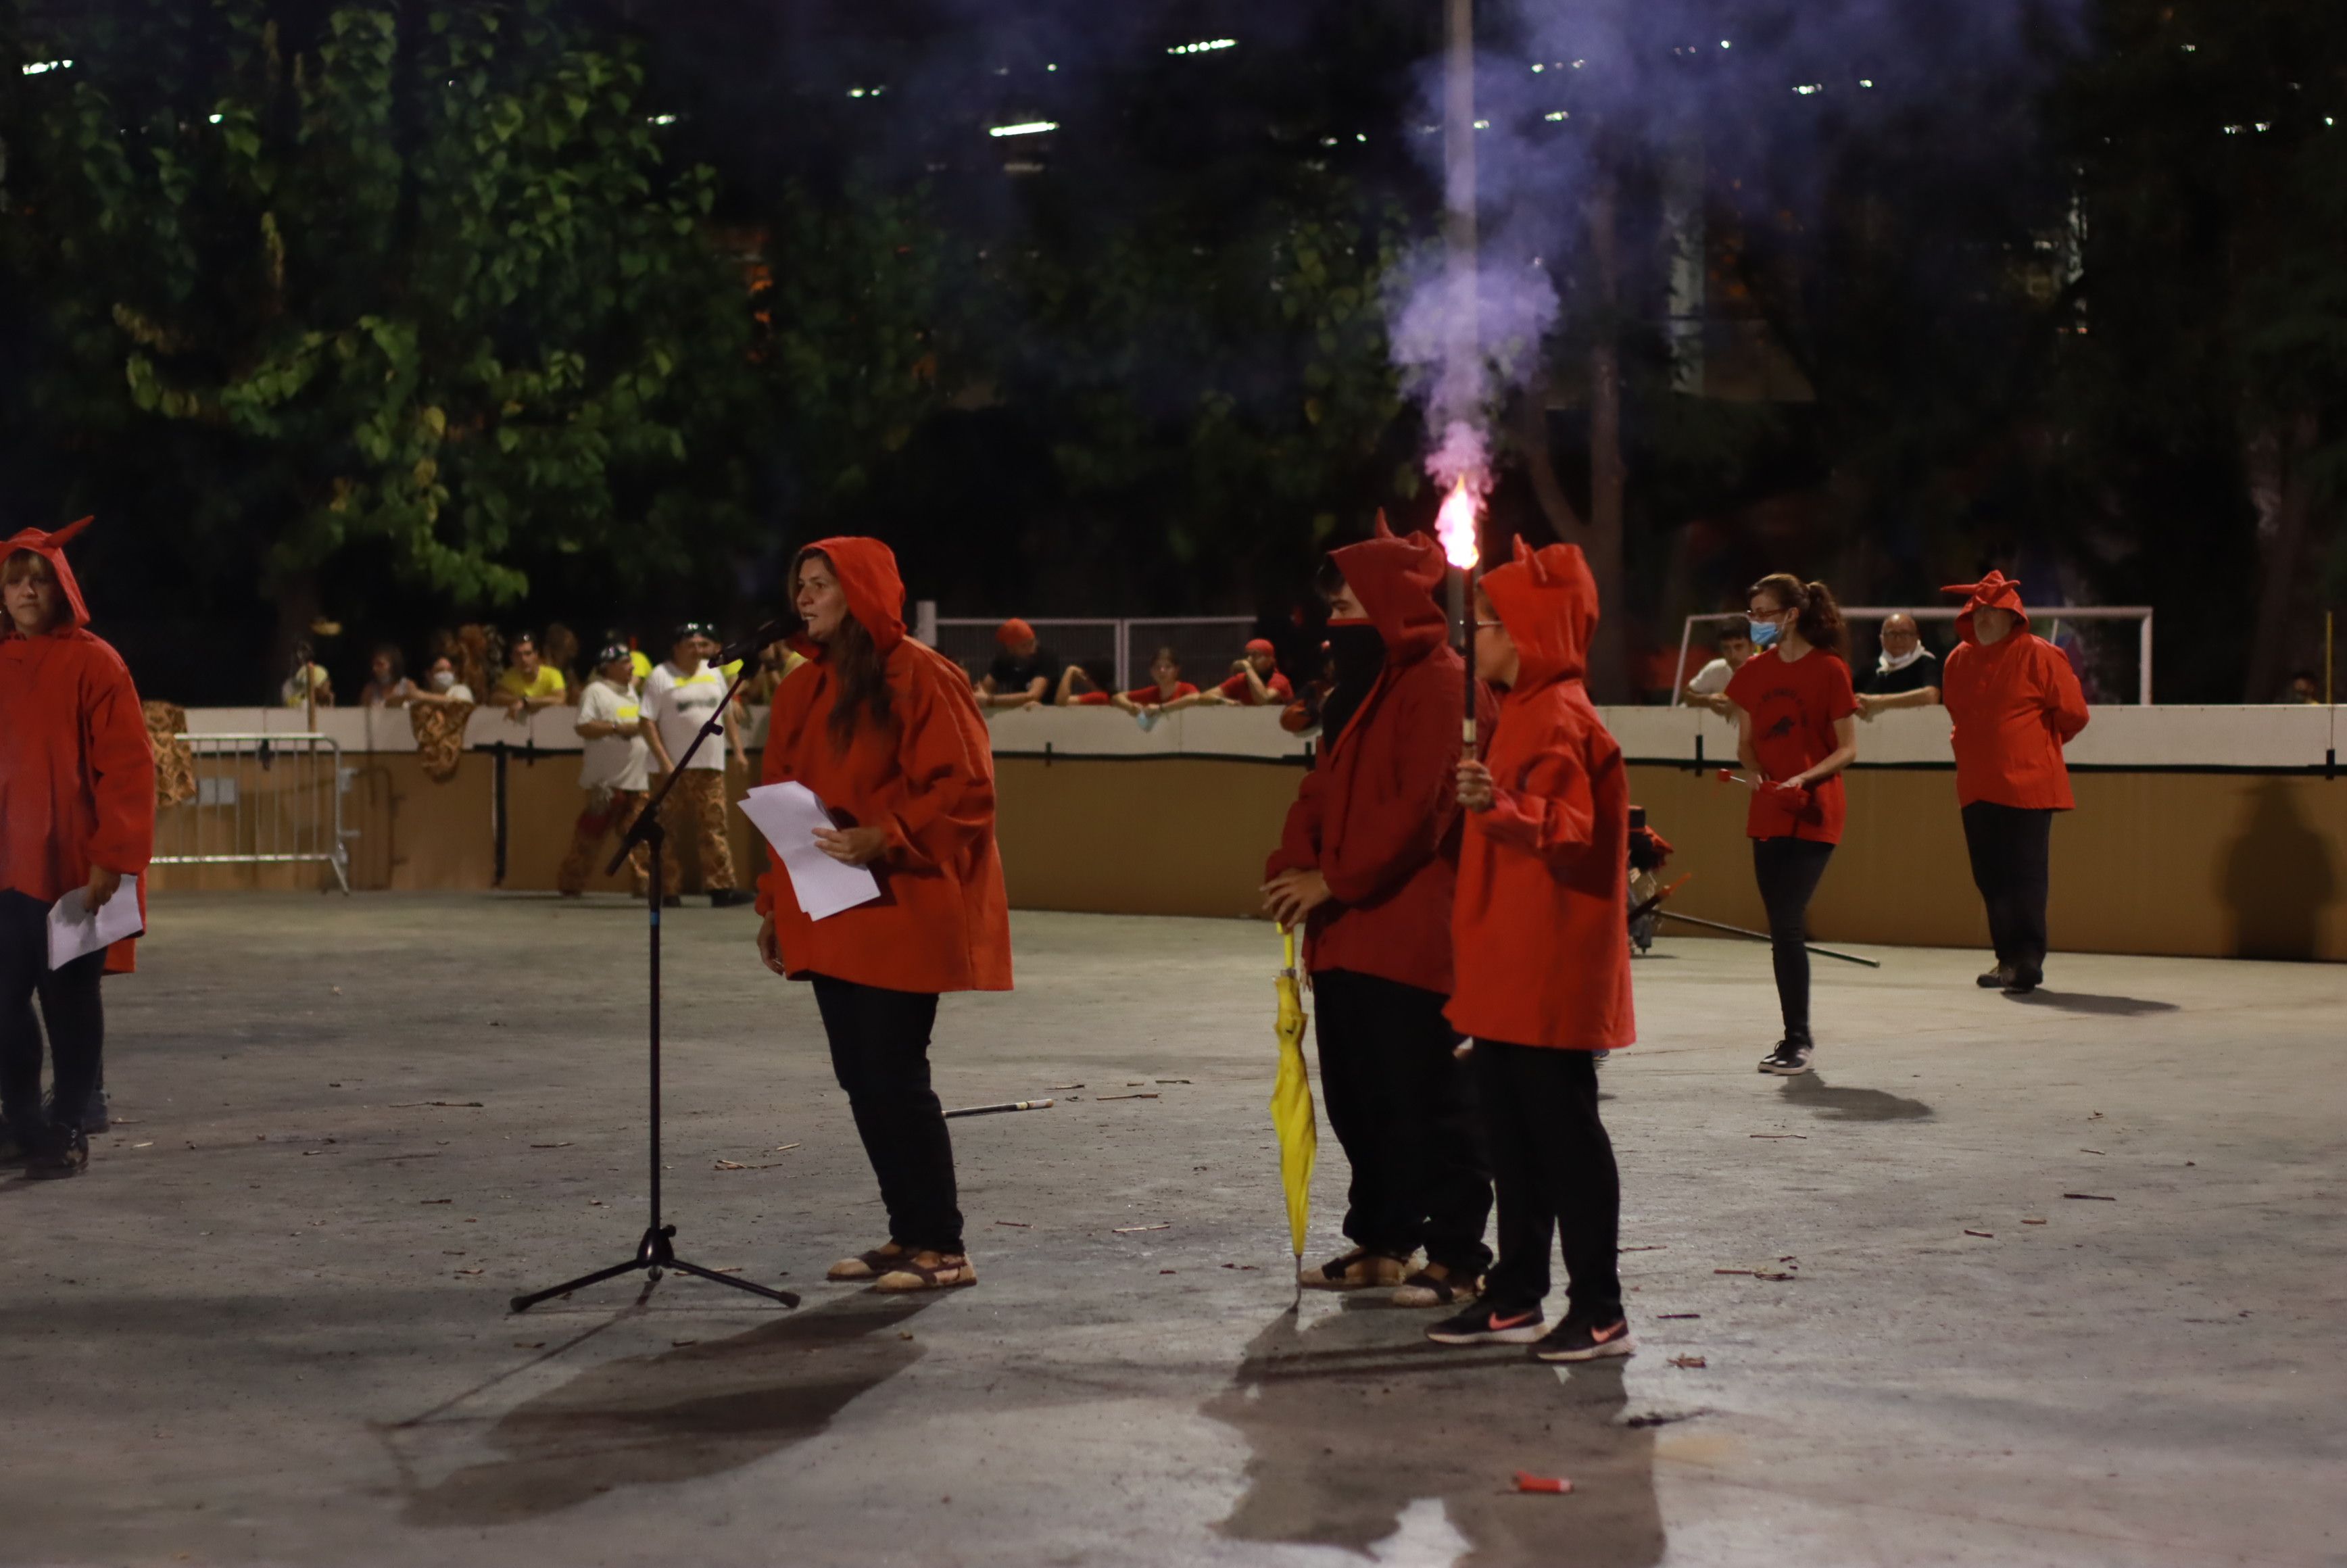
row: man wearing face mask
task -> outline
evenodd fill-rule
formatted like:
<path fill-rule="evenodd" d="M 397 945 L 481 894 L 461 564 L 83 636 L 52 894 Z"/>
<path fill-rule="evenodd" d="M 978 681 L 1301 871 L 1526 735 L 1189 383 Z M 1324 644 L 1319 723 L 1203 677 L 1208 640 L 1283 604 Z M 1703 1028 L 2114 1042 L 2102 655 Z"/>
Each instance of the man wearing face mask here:
<path fill-rule="evenodd" d="M 1491 1255 L 1482 1238 L 1492 1197 L 1473 1132 L 1463 1064 L 1453 1054 L 1460 1037 L 1442 1015 L 1451 989 L 1450 916 L 1461 822 L 1454 784 L 1465 706 L 1463 667 L 1433 596 L 1447 570 L 1439 547 L 1422 534 L 1397 539 L 1380 520 L 1374 538 L 1333 552 L 1322 586 L 1332 608 L 1327 638 L 1337 678 L 1322 708 L 1322 741 L 1266 867 L 1266 908 L 1282 926 L 1305 926 L 1305 962 L 1314 988 L 1324 1104 L 1353 1171 L 1344 1229 L 1354 1247 L 1301 1277 L 1313 1289 L 1389 1288 L 1397 1306 L 1436 1307 L 1472 1299 Z M 1422 1245 L 1427 1261 L 1413 1273 L 1409 1262 Z"/>

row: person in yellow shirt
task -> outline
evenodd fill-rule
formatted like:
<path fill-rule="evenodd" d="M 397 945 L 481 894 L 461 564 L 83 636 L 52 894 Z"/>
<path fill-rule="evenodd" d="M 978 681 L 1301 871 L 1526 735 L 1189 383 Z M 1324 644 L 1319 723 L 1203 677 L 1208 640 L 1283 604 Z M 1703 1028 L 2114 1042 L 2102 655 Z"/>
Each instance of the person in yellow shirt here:
<path fill-rule="evenodd" d="M 518 633 L 508 649 L 513 660 L 490 692 L 489 702 L 518 720 L 540 708 L 570 705 L 567 683 L 561 671 L 543 660 L 536 639 L 528 632 Z"/>

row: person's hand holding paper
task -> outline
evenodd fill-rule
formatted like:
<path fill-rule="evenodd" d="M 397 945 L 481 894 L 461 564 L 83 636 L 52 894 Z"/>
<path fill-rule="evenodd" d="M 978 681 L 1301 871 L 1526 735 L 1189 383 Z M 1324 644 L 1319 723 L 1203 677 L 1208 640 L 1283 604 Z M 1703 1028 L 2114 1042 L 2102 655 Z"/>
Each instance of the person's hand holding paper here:
<path fill-rule="evenodd" d="M 53 970 L 144 930 L 138 897 L 138 876 L 121 877 L 119 889 L 94 911 L 89 907 L 90 889 L 77 886 L 64 894 L 50 908 L 47 924 L 49 966 Z"/>
<path fill-rule="evenodd" d="M 764 836 L 782 863 L 800 908 L 812 920 L 822 920 L 845 909 L 875 901 L 880 897 L 877 881 L 863 862 L 851 863 L 833 845 L 873 858 L 879 852 L 865 839 L 881 830 L 869 828 L 837 829 L 822 802 L 802 784 L 787 782 L 752 788 L 740 804 L 743 811 Z"/>

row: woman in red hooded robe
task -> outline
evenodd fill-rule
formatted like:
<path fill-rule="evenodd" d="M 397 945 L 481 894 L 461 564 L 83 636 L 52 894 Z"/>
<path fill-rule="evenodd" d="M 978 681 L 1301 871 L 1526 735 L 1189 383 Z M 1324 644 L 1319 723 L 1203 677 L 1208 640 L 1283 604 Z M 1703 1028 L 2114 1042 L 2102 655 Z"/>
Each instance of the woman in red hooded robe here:
<path fill-rule="evenodd" d="M 759 883 L 759 952 L 770 969 L 813 983 L 835 1071 L 879 1184 L 889 1223 L 888 1242 L 831 1267 L 832 1279 L 871 1279 L 884 1291 L 911 1291 L 975 1284 L 964 1238 L 950 1139 L 931 1080 L 928 1051 L 940 992 L 1011 989 L 1008 907 L 995 840 L 995 795 L 989 739 L 967 678 L 952 662 L 905 635 L 903 586 L 892 551 L 876 539 L 834 537 L 806 547 L 793 562 L 790 578 L 810 660 L 785 678 L 774 694 L 764 756 L 764 783 L 798 782 L 818 796 L 839 825 L 816 835 L 825 854 L 875 874 L 880 897 L 815 921 L 806 917 L 778 860 Z"/>
<path fill-rule="evenodd" d="M 1489 572 L 1478 592 L 1477 673 L 1505 690 L 1486 761 L 1459 764 L 1456 789 L 1467 815 L 1453 917 L 1455 978 L 1449 1019 L 1471 1037 L 1477 1107 L 1496 1191 L 1499 1247 L 1481 1303 L 1428 1330 L 1440 1344 L 1532 1343 L 1542 1360 L 1577 1362 L 1631 1351 L 1616 1260 L 1620 1200 L 1617 1164 L 1599 1112 L 1594 1052 L 1627 1047 L 1635 1039 L 1626 909 L 1629 835 L 1628 787 L 1622 753 L 1589 699 L 1583 675 L 1599 610 L 1594 580 L 1578 547 L 1553 544 L 1533 553 L 1518 542 L 1513 562 Z M 1571 1303 L 1564 1320 L 1542 1335 L 1552 1238 L 1561 1241 Z"/>
<path fill-rule="evenodd" d="M 52 532 L 26 529 L 0 543 L 0 589 L 8 620 L 0 645 L 0 1108 L 34 1177 L 71 1177 L 86 1168 L 88 1149 L 81 1121 L 100 1082 L 103 1039 L 99 977 L 132 968 L 131 939 L 50 969 L 46 927 L 51 906 L 67 892 L 82 888 L 93 910 L 119 896 L 122 878 L 143 874 L 152 851 L 155 805 L 154 763 L 134 684 L 116 650 L 87 630 L 89 615 L 62 548 L 90 518 Z M 32 1015 L 37 995 L 55 1070 L 50 1109 L 45 1112 L 40 1091 L 41 1035 Z"/>
<path fill-rule="evenodd" d="M 1453 775 L 1465 705 L 1463 661 L 1447 645 L 1445 618 L 1432 598 L 1447 570 L 1440 547 L 1422 534 L 1397 539 L 1380 522 L 1376 537 L 1331 554 L 1329 643 L 1338 677 L 1325 706 L 1317 766 L 1304 778 L 1262 887 L 1269 912 L 1284 925 L 1304 924 L 1325 1105 L 1352 1170 L 1344 1229 L 1354 1247 L 1302 1275 L 1304 1286 L 1327 1289 L 1392 1288 L 1397 1306 L 1441 1306 L 1471 1297 L 1491 1255 L 1482 1237 L 1492 1199 L 1475 1141 L 1464 1068 L 1453 1054 L 1459 1035 L 1442 1015 L 1451 991 L 1450 912 L 1460 826 Z M 1408 1264 L 1421 1245 L 1427 1264 L 1413 1275 Z"/>
<path fill-rule="evenodd" d="M 1962 641 L 1946 660 L 1942 699 L 1952 719 L 1958 797 L 1973 873 L 1985 906 L 1997 964 L 1977 979 L 1980 986 L 2025 995 L 2042 982 L 2047 940 L 2045 911 L 2050 880 L 2050 826 L 2055 813 L 2075 808 L 2063 747 L 2086 726 L 2089 715 L 2079 681 L 2063 651 L 2031 632 L 2018 582 L 1993 571 L 1979 582 L 1942 589 L 1968 597 L 1957 623 Z"/>

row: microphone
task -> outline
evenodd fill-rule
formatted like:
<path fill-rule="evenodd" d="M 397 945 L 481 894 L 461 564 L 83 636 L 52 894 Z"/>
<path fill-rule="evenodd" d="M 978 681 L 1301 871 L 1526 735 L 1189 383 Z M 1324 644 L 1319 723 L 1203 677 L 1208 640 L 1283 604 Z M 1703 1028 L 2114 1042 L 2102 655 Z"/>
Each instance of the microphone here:
<path fill-rule="evenodd" d="M 760 650 L 788 636 L 796 629 L 797 623 L 794 617 L 792 620 L 770 620 L 743 637 L 724 645 L 710 662 L 719 666 L 751 658 Z"/>

